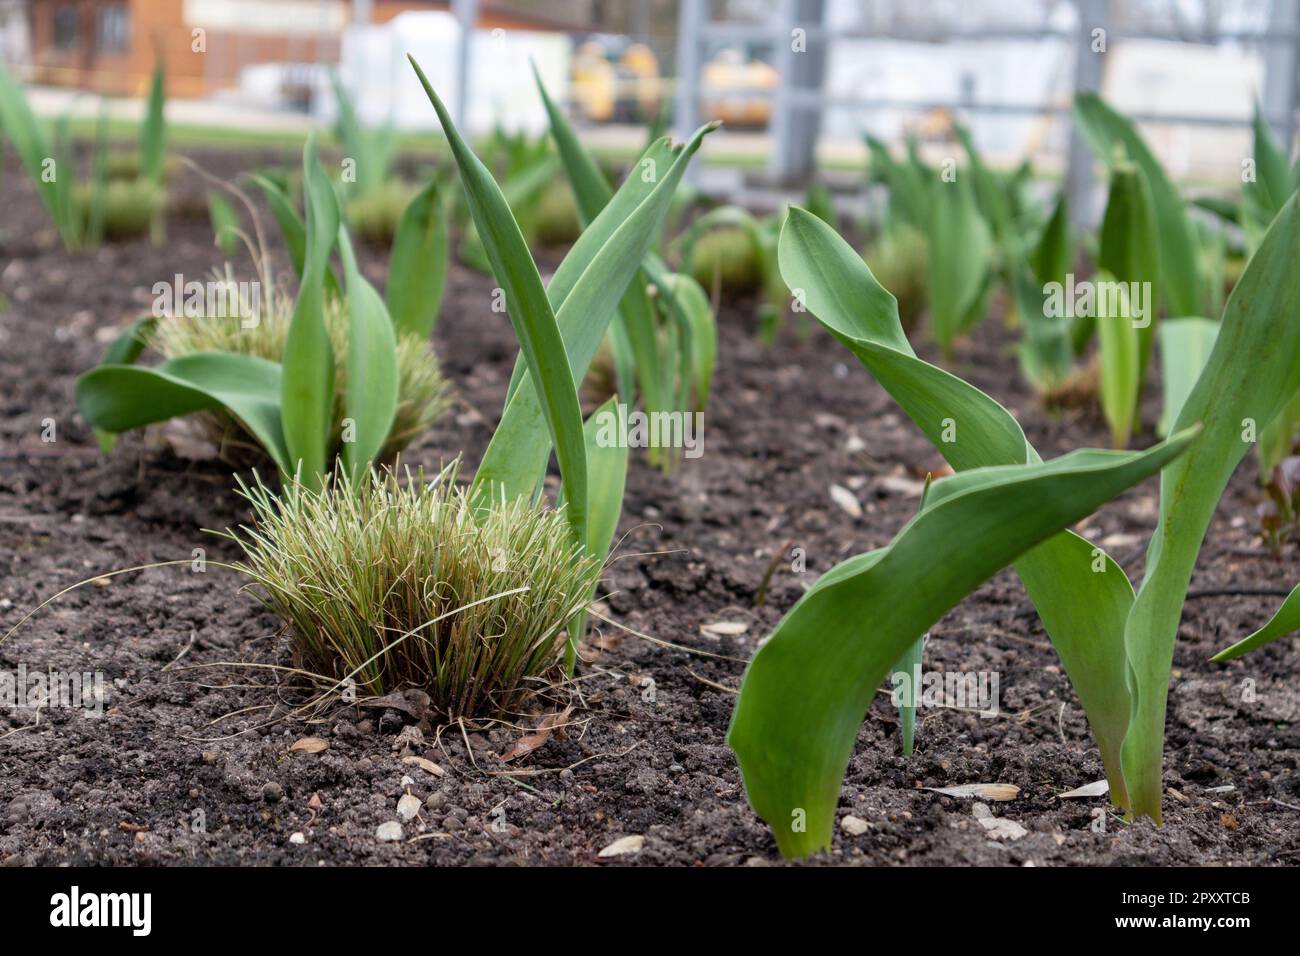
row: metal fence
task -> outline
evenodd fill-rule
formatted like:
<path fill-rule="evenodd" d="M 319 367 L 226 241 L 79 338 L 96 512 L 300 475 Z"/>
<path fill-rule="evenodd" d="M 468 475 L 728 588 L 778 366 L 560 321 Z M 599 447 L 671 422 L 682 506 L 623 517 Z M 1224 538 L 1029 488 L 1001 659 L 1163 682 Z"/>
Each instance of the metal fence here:
<path fill-rule="evenodd" d="M 956 102 L 834 95 L 824 90 L 826 64 L 833 44 L 852 39 L 887 39 L 914 42 L 1056 40 L 1073 56 L 1072 91 L 1099 90 L 1107 54 L 1126 40 L 1155 39 L 1217 45 L 1232 44 L 1261 49 L 1266 67 L 1261 99 L 1264 115 L 1286 143 L 1292 143 L 1296 134 L 1297 66 L 1300 61 L 1300 0 L 1274 0 L 1260 7 L 1262 28 L 1244 29 L 1197 28 L 1184 24 L 1165 24 L 1163 30 L 1145 26 L 1121 0 L 1067 0 L 1075 21 L 1067 29 L 1041 15 L 1038 22 L 968 28 L 939 17 L 879 23 L 864 15 L 864 27 L 830 29 L 825 22 L 827 0 L 775 0 L 775 13 L 764 22 L 739 22 L 714 17 L 709 0 L 681 0 L 677 55 L 676 128 L 680 136 L 699 124 L 702 103 L 712 92 L 703 80 L 703 54 L 723 43 L 768 47 L 781 80 L 774 91 L 752 90 L 748 95 L 772 98 L 768 173 L 777 181 L 799 180 L 812 172 L 821 116 L 829 109 L 861 111 L 892 109 L 918 112 L 948 107 L 962 114 L 1068 116 L 1070 97 L 1030 104 L 969 97 Z M 1067 154 L 1067 178 L 1074 208 L 1083 209 L 1091 192 L 1092 158 L 1072 123 Z M 1134 115 L 1136 121 L 1207 127 L 1238 127 L 1250 122 L 1239 115 L 1147 112 Z M 1060 12 L 1061 3 L 1038 3 L 1038 10 Z"/>

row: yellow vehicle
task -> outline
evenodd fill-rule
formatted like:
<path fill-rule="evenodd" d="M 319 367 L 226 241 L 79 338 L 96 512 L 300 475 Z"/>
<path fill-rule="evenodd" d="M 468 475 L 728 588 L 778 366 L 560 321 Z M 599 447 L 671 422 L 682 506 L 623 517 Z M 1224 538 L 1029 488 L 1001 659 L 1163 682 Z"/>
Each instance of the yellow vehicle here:
<path fill-rule="evenodd" d="M 575 51 L 572 68 L 572 96 L 579 117 L 593 123 L 622 122 L 641 124 L 650 121 L 659 113 L 664 85 L 657 58 L 652 50 L 644 44 L 631 42 L 624 38 L 600 36 L 585 41 Z"/>
<path fill-rule="evenodd" d="M 703 119 L 720 120 L 729 127 L 756 128 L 766 127 L 770 119 L 773 107 L 772 96 L 779 82 L 777 71 L 770 64 L 747 57 L 740 49 L 730 48 L 721 51 L 704 66 L 702 73 L 703 94 L 701 104 Z"/>

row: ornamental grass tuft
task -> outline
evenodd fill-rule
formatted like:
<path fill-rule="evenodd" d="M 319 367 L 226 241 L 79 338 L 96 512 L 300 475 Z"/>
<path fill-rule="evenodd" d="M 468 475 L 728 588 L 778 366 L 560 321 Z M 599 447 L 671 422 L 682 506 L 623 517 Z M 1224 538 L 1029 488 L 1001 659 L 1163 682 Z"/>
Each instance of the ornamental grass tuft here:
<path fill-rule="evenodd" d="M 161 316 L 149 337 L 149 344 L 167 359 L 213 351 L 235 353 L 282 363 L 294 304 L 288 295 L 273 291 L 270 302 L 262 304 L 256 324 L 246 323 L 240 316 L 192 317 L 173 315 Z M 379 457 L 381 461 L 392 461 L 398 453 L 445 415 L 452 402 L 452 388 L 442 373 L 432 345 L 413 334 L 398 334 L 396 345 L 398 380 L 397 405 L 392 426 Z M 345 414 L 348 344 L 348 305 L 345 299 L 326 299 L 323 311 L 335 361 L 334 424 L 330 446 L 338 448 Z M 224 457 L 242 463 L 264 458 L 259 442 L 227 411 L 202 412 L 198 417 L 203 434 L 220 449 Z M 228 273 L 218 279 L 229 282 L 233 291 L 239 287 Z"/>
<path fill-rule="evenodd" d="M 253 525 L 226 534 L 242 546 L 246 559 L 237 566 L 257 583 L 264 603 L 283 621 L 301 667 L 334 681 L 352 680 L 360 693 L 379 695 L 414 686 L 430 694 L 432 708 L 449 719 L 499 716 L 516 711 L 526 698 L 562 677 L 567 622 L 588 603 L 603 566 L 574 543 L 563 511 L 541 508 L 524 499 L 476 512 L 465 487 L 457 485 L 458 462 L 429 479 L 408 470 L 404 481 L 386 469 L 350 488 L 341 469 L 317 492 L 292 482 L 277 496 L 260 483 L 240 487 L 253 509 Z"/>

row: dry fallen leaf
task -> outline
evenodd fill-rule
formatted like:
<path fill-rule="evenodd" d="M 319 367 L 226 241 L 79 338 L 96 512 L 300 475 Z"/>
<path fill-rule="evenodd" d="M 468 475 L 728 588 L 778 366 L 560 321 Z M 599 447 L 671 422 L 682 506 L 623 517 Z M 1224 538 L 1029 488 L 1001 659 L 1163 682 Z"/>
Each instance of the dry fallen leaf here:
<path fill-rule="evenodd" d="M 542 718 L 536 731 L 523 737 L 510 747 L 499 759 L 504 762 L 509 761 L 532 752 L 548 741 L 553 734 L 561 731 L 573 710 L 571 705 L 560 712 L 549 714 Z"/>
<path fill-rule="evenodd" d="M 329 748 L 329 742 L 321 738 L 309 736 L 296 740 L 289 748 L 289 752 L 298 752 L 312 754 L 321 753 Z"/>
<path fill-rule="evenodd" d="M 729 636 L 735 636 L 745 633 L 749 627 L 748 622 L 738 621 L 721 621 L 705 624 L 700 626 L 701 633 L 714 637 Z"/>
<path fill-rule="evenodd" d="M 1108 781 L 1103 779 L 1058 795 L 1060 799 L 1073 798 L 1084 798 L 1104 796 L 1108 793 L 1109 787 Z"/>
<path fill-rule="evenodd" d="M 856 519 L 862 517 L 862 508 L 856 496 L 849 489 L 837 484 L 832 484 L 829 489 L 830 495 L 834 503 L 852 517 Z"/>
<path fill-rule="evenodd" d="M 624 855 L 634 854 L 640 852 L 644 845 L 646 838 L 642 835 L 631 835 L 618 839 L 598 852 L 599 858 L 609 858 Z"/>
<path fill-rule="evenodd" d="M 980 797 L 995 801 L 1010 801 L 1015 799 L 1020 792 L 1018 786 L 1005 784 L 974 783 L 951 787 L 933 788 L 921 788 L 926 790 L 957 798 Z"/>
<path fill-rule="evenodd" d="M 372 709 L 391 708 L 404 713 L 418 721 L 427 716 L 430 708 L 430 699 L 427 693 L 416 688 L 407 688 L 381 697 L 365 699 L 358 702 L 360 706 Z"/>
<path fill-rule="evenodd" d="M 417 756 L 407 756 L 402 758 L 402 762 L 412 764 L 429 773 L 435 776 L 443 776 L 445 772 L 443 768 L 434 762 L 423 757 Z"/>

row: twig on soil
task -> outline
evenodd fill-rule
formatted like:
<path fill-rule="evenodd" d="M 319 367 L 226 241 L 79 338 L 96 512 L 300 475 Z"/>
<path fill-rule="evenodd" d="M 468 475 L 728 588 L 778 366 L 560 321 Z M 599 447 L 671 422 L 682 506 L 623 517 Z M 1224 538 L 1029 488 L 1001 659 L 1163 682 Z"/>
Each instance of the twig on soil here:
<path fill-rule="evenodd" d="M 777 567 L 787 550 L 793 543 L 794 538 L 788 538 L 774 551 L 770 561 L 766 568 L 755 597 L 755 607 L 762 608 L 766 602 L 768 589 Z"/>
<path fill-rule="evenodd" d="M 0 734 L 0 741 L 21 732 L 37 728 L 39 725 L 39 716 L 42 704 L 36 707 L 33 721 L 29 724 L 21 727 L 15 728 L 3 734 Z"/>
<path fill-rule="evenodd" d="M 1277 596 L 1284 597 L 1289 596 L 1291 590 L 1280 588 L 1219 588 L 1215 589 L 1189 590 L 1186 596 L 1188 600 L 1201 598 L 1218 597 L 1257 596 Z"/>
<path fill-rule="evenodd" d="M 697 674 L 689 668 L 686 668 L 687 672 L 694 678 L 704 684 L 726 693 L 734 695 L 738 693 L 738 688 L 733 688 L 711 680 Z"/>
<path fill-rule="evenodd" d="M 184 658 L 195 645 L 197 638 L 197 632 L 192 630 L 188 641 L 173 661 L 163 667 L 160 672 L 165 673 L 175 666 L 180 660 Z"/>
<path fill-rule="evenodd" d="M 746 659 L 695 649 L 665 641 L 636 630 L 616 621 L 604 616 L 593 610 L 589 612 L 591 616 L 623 630 L 634 636 L 638 637 L 660 646 L 690 654 L 735 662 L 744 664 L 749 663 Z"/>
<path fill-rule="evenodd" d="M 486 776 L 511 776 L 540 775 L 548 773 L 561 773 L 565 770 L 572 770 L 585 763 L 603 757 L 609 757 L 622 758 L 642 745 L 645 741 L 638 741 L 623 752 L 605 752 L 590 755 L 566 767 L 552 768 L 515 769 L 510 771 L 484 771 Z"/>
<path fill-rule="evenodd" d="M 458 723 L 465 743 L 466 751 L 475 770 L 479 770 L 472 746 L 468 738 L 468 736 L 463 718 L 459 718 Z"/>
<path fill-rule="evenodd" d="M 180 565 L 189 565 L 193 563 L 192 557 L 183 559 L 167 561 L 130 567 L 94 575 L 67 587 L 53 595 L 31 610 L 0 638 L 0 645 L 11 636 L 37 613 L 64 595 L 94 581 L 113 577 L 118 575 L 157 568 Z M 240 570 L 232 565 L 221 562 L 207 561 L 207 565 L 235 570 Z"/>

